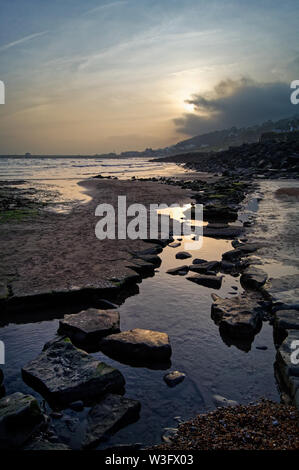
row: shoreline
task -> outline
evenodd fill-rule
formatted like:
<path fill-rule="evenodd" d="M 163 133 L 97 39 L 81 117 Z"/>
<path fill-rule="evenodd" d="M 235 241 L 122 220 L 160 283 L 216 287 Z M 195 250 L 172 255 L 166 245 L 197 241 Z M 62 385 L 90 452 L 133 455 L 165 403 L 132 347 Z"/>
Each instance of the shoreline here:
<path fill-rule="evenodd" d="M 49 301 L 50 297 L 53 303 L 50 307 L 62 306 L 62 302 L 65 297 L 68 303 L 72 295 L 76 305 L 75 311 L 81 310 L 84 305 L 84 300 L 82 304 L 78 303 L 79 297 L 85 296 L 90 306 L 90 293 L 96 294 L 97 299 L 95 303 L 100 302 L 96 305 L 101 308 L 105 308 L 105 301 L 114 301 L 124 288 L 125 291 L 130 286 L 136 286 L 140 279 L 148 274 L 153 274 L 155 267 L 153 263 L 153 268 L 149 266 L 148 260 L 145 261 L 144 257 L 134 258 L 133 251 L 125 249 L 121 251 L 122 259 L 120 257 L 121 265 L 125 266 L 125 270 L 117 268 L 118 275 L 117 281 L 112 281 L 112 285 L 99 288 L 93 286 L 85 291 L 81 289 L 78 291 L 69 288 L 67 292 L 60 291 L 53 295 L 53 291 L 47 295 L 41 294 L 40 298 L 43 302 L 36 305 L 38 309 L 46 303 L 49 308 Z M 194 182 L 192 182 L 193 189 L 190 187 L 188 182 L 182 182 L 174 181 L 171 185 L 165 184 L 158 184 L 152 181 L 124 181 L 100 179 L 96 181 L 92 180 L 88 180 L 81 183 L 87 188 L 93 198 L 91 202 L 85 205 L 84 210 L 88 209 L 88 205 L 94 208 L 95 204 L 94 200 L 99 190 L 107 195 L 107 187 L 111 188 L 111 184 L 119 190 L 130 189 L 134 186 L 134 202 L 136 202 L 136 195 L 143 199 L 139 201 L 144 203 L 144 187 L 149 191 L 146 197 L 147 203 L 154 202 L 163 195 L 169 197 L 169 203 L 173 203 L 173 196 L 182 197 L 185 202 L 190 201 L 190 190 L 194 198 Z M 138 251 L 145 252 L 145 257 L 151 256 L 157 259 L 157 254 L 161 251 L 167 242 L 152 243 L 150 244 L 146 241 L 139 241 Z M 70 220 L 73 216 L 82 217 L 82 212 L 78 206 L 73 210 L 71 215 L 54 217 L 50 216 L 46 216 L 45 224 L 54 219 L 59 220 L 65 217 L 65 220 Z M 246 183 L 246 192 L 252 191 L 252 183 Z M 217 227 L 219 237 L 223 236 L 222 228 Z M 37 296 L 32 299 L 26 296 L 29 302 L 30 310 L 33 304 L 30 305 L 30 300 L 37 300 Z M 109 194 L 108 200 L 114 200 L 115 195 Z M 7 313 L 14 316 L 13 312 L 14 308 L 9 309 Z M 32 316 L 28 315 L 31 322 L 36 312 L 32 312 Z M 64 307 L 59 314 L 63 316 L 65 312 Z M 19 321 L 22 322 L 22 315 L 20 316 L 15 312 L 17 317 L 19 316 Z M 20 301 L 23 305 L 25 298 L 20 297 Z M 159 194 L 157 197 L 157 187 L 159 187 Z M 55 318 L 59 315 L 56 309 Z M 178 185 L 182 185 L 184 189 L 179 188 Z M 114 284 L 121 282 L 122 286 Z M 35 229 L 39 230 L 37 223 Z M 109 261 L 113 263 L 111 256 Z M 122 277 L 119 276 L 120 271 L 122 273 Z M 134 291 L 133 294 L 129 293 L 129 295 L 134 295 Z M 202 182 L 197 183 L 202 185 Z M 231 184 L 230 178 L 230 182 L 226 184 Z M 233 239 L 235 237 L 228 237 Z M 135 240 L 134 245 L 137 244 Z M 107 281 L 111 282 L 111 279 Z M 247 233 L 242 236 L 247 235 Z M 138 263 L 136 263 L 138 258 Z M 108 304 L 107 302 L 106 309 Z"/>

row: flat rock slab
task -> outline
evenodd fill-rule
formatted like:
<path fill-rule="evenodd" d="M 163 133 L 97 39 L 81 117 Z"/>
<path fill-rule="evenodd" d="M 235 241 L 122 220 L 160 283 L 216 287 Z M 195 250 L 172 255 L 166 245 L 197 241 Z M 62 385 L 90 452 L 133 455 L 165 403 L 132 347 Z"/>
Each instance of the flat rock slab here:
<path fill-rule="evenodd" d="M 299 362 L 298 364 L 299 356 L 298 350 L 299 348 L 299 330 L 289 330 L 288 335 L 282 343 L 280 347 L 278 348 L 276 357 L 277 365 L 280 374 L 285 384 L 289 388 L 290 386 L 290 376 L 299 377 Z"/>
<path fill-rule="evenodd" d="M 287 330 L 292 329 L 299 330 L 299 310 L 295 310 L 291 309 L 293 310 L 280 310 L 276 311 L 275 316 L 275 321 L 274 323 L 276 327 L 280 329 Z"/>
<path fill-rule="evenodd" d="M 253 289 L 258 289 L 262 287 L 265 283 L 267 280 L 267 273 L 260 269 L 253 266 L 248 266 L 250 267 L 246 268 L 241 276 L 240 281 L 243 287 L 245 287 Z"/>
<path fill-rule="evenodd" d="M 211 237 L 216 238 L 232 239 L 233 238 L 238 237 L 243 233 L 244 229 L 243 227 L 232 227 L 228 226 L 222 227 L 211 227 L 211 225 L 218 225 L 216 224 L 209 224 L 208 226 L 204 226 L 203 229 L 203 236 Z"/>
<path fill-rule="evenodd" d="M 186 374 L 183 373 L 178 371 L 173 371 L 164 375 L 164 380 L 169 387 L 173 387 L 177 385 L 183 381 L 185 379 L 186 375 Z"/>
<path fill-rule="evenodd" d="M 209 261 L 209 262 L 194 264 L 193 263 L 190 267 L 189 265 L 189 270 L 194 272 L 201 273 L 207 273 L 207 271 L 215 271 L 215 272 L 219 271 L 220 267 L 220 263 L 217 261 Z"/>
<path fill-rule="evenodd" d="M 43 395 L 48 400 L 59 406 L 66 406 L 75 401 L 80 400 L 87 402 L 109 392 L 116 392 L 122 389 L 125 384 L 124 376 L 117 370 L 97 360 L 85 352 L 75 347 L 68 338 L 58 338 L 46 344 L 41 354 L 22 368 L 22 375 L 25 382 Z"/>
<path fill-rule="evenodd" d="M 104 400 L 92 407 L 88 414 L 87 421 L 87 427 L 85 437 L 83 441 L 83 447 L 86 448 L 97 446 L 102 441 L 108 438 L 112 434 L 123 427 L 135 421 L 139 418 L 139 414 L 141 406 L 139 402 L 119 395 L 108 395 Z"/>
<path fill-rule="evenodd" d="M 32 395 L 25 395 L 22 393 L 17 392 L 0 399 L 0 449 L 6 449 L 17 448 L 24 444 L 30 437 L 44 422 L 44 418 L 37 401 Z"/>
<path fill-rule="evenodd" d="M 277 307 L 281 306 L 284 308 L 292 306 L 297 306 L 299 309 L 299 277 L 296 273 L 295 275 L 289 275 L 283 276 L 279 278 L 270 278 L 266 285 L 264 289 L 275 305 L 277 311 L 279 308 Z"/>
<path fill-rule="evenodd" d="M 93 308 L 91 308 L 84 311 L 82 311 L 76 314 L 66 315 L 63 320 L 60 320 L 59 325 L 59 332 L 70 337 L 72 341 L 80 343 L 94 343 L 102 337 L 110 334 L 120 332 L 119 326 L 120 322 L 119 312 L 113 309 L 109 310 L 100 310 Z"/>
<path fill-rule="evenodd" d="M 242 337 L 254 336 L 259 330 L 262 324 L 262 317 L 263 311 L 257 300 L 246 295 L 242 295 L 232 298 L 224 299 L 215 294 L 212 295 L 214 302 L 212 305 L 211 314 L 212 318 L 218 326 L 230 336 L 243 338 Z"/>
<path fill-rule="evenodd" d="M 168 270 L 167 269 L 167 274 L 176 275 L 184 275 L 188 273 L 189 267 L 186 265 L 178 267 L 175 268 L 172 268 Z"/>
<path fill-rule="evenodd" d="M 104 352 L 110 354 L 123 356 L 138 361 L 161 361 L 168 360 L 171 355 L 171 348 L 168 335 L 164 333 L 150 330 L 140 329 L 135 329 L 126 331 L 108 336 L 104 338 L 100 341 L 100 349 Z"/>
<path fill-rule="evenodd" d="M 176 256 L 174 256 L 178 259 L 185 259 L 190 258 L 193 256 L 190 253 L 183 251 L 176 253 Z"/>
<path fill-rule="evenodd" d="M 198 274 L 195 274 L 197 275 L 187 277 L 187 279 L 200 285 L 210 288 L 216 289 L 220 289 L 221 288 L 222 280 L 222 276 Z"/>

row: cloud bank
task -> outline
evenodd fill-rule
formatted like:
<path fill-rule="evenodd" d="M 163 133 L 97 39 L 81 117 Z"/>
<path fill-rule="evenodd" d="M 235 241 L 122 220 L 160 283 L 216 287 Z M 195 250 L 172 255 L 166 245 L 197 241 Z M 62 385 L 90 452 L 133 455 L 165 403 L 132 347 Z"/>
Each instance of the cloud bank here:
<path fill-rule="evenodd" d="M 290 103 L 290 84 L 281 82 L 264 83 L 260 83 L 246 77 L 238 80 L 227 79 L 219 82 L 211 93 L 200 94 L 196 94 L 186 101 L 194 106 L 195 113 L 186 113 L 182 116 L 174 120 L 177 132 L 191 136 L 234 126 L 240 127 L 244 127 L 260 123 L 269 119 L 275 120 L 295 114 L 298 110 Z"/>

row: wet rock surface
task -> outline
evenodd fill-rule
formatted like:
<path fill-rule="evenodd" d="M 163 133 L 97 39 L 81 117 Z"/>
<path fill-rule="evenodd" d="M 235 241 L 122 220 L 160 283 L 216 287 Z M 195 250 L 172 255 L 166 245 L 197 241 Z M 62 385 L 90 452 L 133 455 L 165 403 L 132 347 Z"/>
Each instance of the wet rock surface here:
<path fill-rule="evenodd" d="M 251 289 L 258 289 L 262 287 L 265 283 L 268 277 L 265 271 L 262 270 L 253 266 L 248 266 L 250 267 L 246 268 L 241 276 L 240 281 L 243 287 L 245 287 Z"/>
<path fill-rule="evenodd" d="M 281 329 L 285 331 L 290 329 L 294 329 L 299 330 L 299 311 L 294 309 L 290 310 L 279 310 L 275 312 L 275 319 L 274 321 L 275 327 Z"/>
<path fill-rule="evenodd" d="M 60 320 L 59 325 L 59 333 L 67 336 L 71 338 L 71 340 L 77 343 L 88 344 L 94 345 L 100 338 L 109 334 L 120 332 L 119 326 L 120 322 L 119 312 L 115 309 L 109 310 L 101 310 L 92 308 L 80 312 L 77 314 L 66 315 L 63 320 Z"/>
<path fill-rule="evenodd" d="M 190 258 L 193 256 L 190 253 L 183 251 L 176 253 L 176 258 L 179 259 L 185 259 Z"/>
<path fill-rule="evenodd" d="M 206 273 L 209 271 L 211 271 L 218 272 L 220 268 L 220 263 L 217 261 L 208 261 L 210 262 L 205 262 L 197 264 L 191 264 L 193 265 L 189 266 L 189 270 L 194 272 L 201 273 Z"/>
<path fill-rule="evenodd" d="M 44 422 L 44 418 L 37 401 L 32 395 L 25 395 L 22 393 L 17 392 L 0 399 L 0 449 L 10 449 L 17 448 L 24 444 L 30 437 Z"/>
<path fill-rule="evenodd" d="M 168 360 L 171 355 L 171 349 L 168 334 L 156 331 L 141 329 L 134 329 L 132 330 L 126 331 L 108 336 L 102 339 L 99 344 L 101 350 L 106 353 L 126 357 L 137 361 L 161 361 Z"/>
<path fill-rule="evenodd" d="M 25 382 L 43 395 L 49 401 L 59 406 L 66 406 L 74 401 L 81 400 L 85 402 L 90 401 L 108 392 L 116 392 L 120 390 L 124 387 L 125 381 L 122 375 L 118 370 L 98 361 L 83 351 L 78 349 L 72 344 L 68 338 L 56 339 L 46 344 L 41 354 L 35 359 L 31 361 L 22 368 L 22 375 Z"/>
<path fill-rule="evenodd" d="M 219 289 L 221 288 L 222 280 L 222 276 L 211 275 L 203 274 L 197 274 L 192 276 L 188 276 L 187 279 L 200 285 L 214 289 Z"/>
<path fill-rule="evenodd" d="M 184 275 L 188 273 L 189 267 L 187 265 L 183 265 L 183 266 L 178 267 L 167 270 L 167 273 L 173 275 Z"/>
<path fill-rule="evenodd" d="M 139 402 L 119 395 L 108 395 L 99 403 L 92 407 L 87 416 L 87 427 L 85 436 L 83 442 L 83 447 L 86 448 L 94 447 L 121 428 L 135 421 L 139 418 L 139 414 L 141 406 Z"/>
<path fill-rule="evenodd" d="M 183 373 L 178 371 L 173 371 L 164 375 L 164 380 L 167 384 L 169 387 L 173 387 L 177 385 L 183 381 L 185 379 L 186 375 L 186 374 Z"/>
<path fill-rule="evenodd" d="M 258 302 L 258 299 L 245 294 L 227 299 L 223 299 L 215 294 L 212 295 L 214 301 L 212 305 L 211 314 L 212 318 L 219 327 L 228 335 L 234 337 L 254 337 L 261 327 L 262 323 L 263 310 L 261 306 Z"/>
<path fill-rule="evenodd" d="M 19 222 L 14 219 L 9 223 L 1 224 L 0 242 L 0 258 L 6 261 L 0 267 L 0 280 L 8 289 L 8 298 L 0 299 L 0 307 L 10 311 L 28 311 L 46 309 L 51 305 L 58 309 L 64 304 L 82 305 L 81 310 L 91 307 L 97 307 L 97 298 L 115 299 L 118 292 L 127 282 L 136 283 L 140 278 L 133 270 L 127 267 L 130 263 L 134 264 L 136 257 L 147 257 L 146 261 L 150 263 L 149 257 L 159 263 L 156 256 L 162 247 L 157 248 L 155 243 L 146 243 L 142 240 L 113 240 L 107 239 L 100 242 L 94 235 L 95 209 L 99 202 L 110 204 L 117 208 L 118 194 L 127 195 L 127 204 L 140 203 L 146 205 L 163 202 L 169 204 L 177 200 L 184 202 L 190 201 L 186 191 L 178 187 L 137 180 L 132 191 L 132 182 L 106 179 L 89 179 L 81 183 L 94 198 L 88 203 L 76 206 L 69 214 L 59 214 L 52 212 L 40 211 L 22 220 L 22 230 L 19 230 Z M 112 281 L 117 274 L 118 281 Z"/>

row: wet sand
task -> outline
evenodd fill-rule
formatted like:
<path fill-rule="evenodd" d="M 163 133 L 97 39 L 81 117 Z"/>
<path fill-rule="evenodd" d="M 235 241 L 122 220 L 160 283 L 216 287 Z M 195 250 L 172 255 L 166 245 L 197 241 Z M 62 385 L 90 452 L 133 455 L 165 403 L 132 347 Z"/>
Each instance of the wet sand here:
<path fill-rule="evenodd" d="M 0 241 L 0 256 L 2 261 L 0 271 L 0 280 L 7 285 L 11 296 L 20 298 L 51 293 L 61 293 L 78 291 L 85 288 L 100 289 L 115 287 L 115 281 L 122 282 L 129 276 L 136 276 L 136 272 L 128 267 L 133 260 L 133 253 L 145 250 L 154 245 L 138 240 L 98 240 L 95 235 L 95 226 L 99 219 L 95 215 L 95 207 L 101 203 L 108 203 L 117 208 L 117 199 L 119 195 L 127 195 L 127 205 L 134 203 L 141 203 L 147 206 L 154 203 L 190 203 L 190 192 L 175 186 L 162 185 L 153 182 L 100 179 L 91 179 L 82 182 L 82 186 L 93 197 L 89 203 L 77 206 L 68 214 L 50 213 L 42 210 L 32 217 L 28 217 L 20 222 L 16 221 L 1 224 Z"/>

